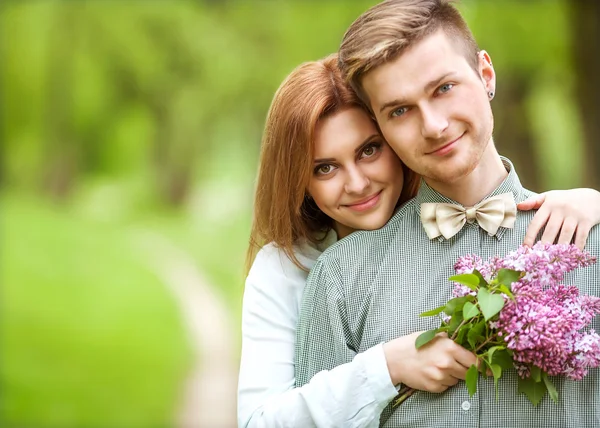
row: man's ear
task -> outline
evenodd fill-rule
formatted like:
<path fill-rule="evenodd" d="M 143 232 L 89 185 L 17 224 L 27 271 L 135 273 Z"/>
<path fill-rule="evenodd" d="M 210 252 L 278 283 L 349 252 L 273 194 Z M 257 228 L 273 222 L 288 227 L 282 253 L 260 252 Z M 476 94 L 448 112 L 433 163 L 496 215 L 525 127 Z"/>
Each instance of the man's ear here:
<path fill-rule="evenodd" d="M 489 97 L 492 98 L 496 90 L 496 77 L 495 73 L 490 56 L 485 50 L 481 50 L 478 54 L 479 62 L 478 70 L 483 83 L 487 93 L 492 95 Z"/>

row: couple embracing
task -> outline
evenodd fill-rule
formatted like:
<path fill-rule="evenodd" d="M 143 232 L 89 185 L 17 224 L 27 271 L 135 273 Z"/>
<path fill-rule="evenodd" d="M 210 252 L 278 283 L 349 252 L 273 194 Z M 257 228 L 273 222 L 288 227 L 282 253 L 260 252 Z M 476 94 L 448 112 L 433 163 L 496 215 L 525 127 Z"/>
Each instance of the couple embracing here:
<path fill-rule="evenodd" d="M 581 189 L 536 195 L 522 187 L 512 162 L 498 154 L 494 142 L 491 104 L 496 88 L 496 76 L 489 54 L 479 49 L 464 19 L 447 0 L 388 0 L 369 9 L 348 28 L 337 55 L 299 66 L 285 80 L 276 93 L 267 117 L 258 178 L 242 320 L 243 337 L 238 399 L 238 420 L 241 427 L 277 426 L 362 427 L 366 426 L 413 427 L 567 427 L 600 426 L 600 375 L 596 368 L 582 381 L 556 380 L 561 399 L 557 404 L 545 399 L 535 408 L 516 390 L 517 374 L 508 370 L 499 386 L 502 403 L 496 402 L 493 380 L 482 380 L 475 397 L 456 385 L 478 358 L 442 334 L 418 350 L 414 344 L 418 334 L 434 326 L 418 314 L 447 302 L 452 291 L 447 280 L 458 257 L 474 252 L 483 258 L 509 253 L 523 243 L 532 245 L 539 235 L 544 242 L 575 243 L 597 257 L 600 251 L 600 193 Z M 595 265 L 570 276 L 568 280 L 590 295 L 600 296 L 600 269 Z M 390 403 L 402 386 L 420 390 L 395 410 Z"/>

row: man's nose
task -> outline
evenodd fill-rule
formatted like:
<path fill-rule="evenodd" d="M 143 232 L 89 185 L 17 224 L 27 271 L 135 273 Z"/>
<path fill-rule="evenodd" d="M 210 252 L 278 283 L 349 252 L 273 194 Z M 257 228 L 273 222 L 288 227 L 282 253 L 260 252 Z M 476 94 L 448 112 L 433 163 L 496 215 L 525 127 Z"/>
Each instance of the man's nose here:
<path fill-rule="evenodd" d="M 430 106 L 421 109 L 422 119 L 422 136 L 428 139 L 437 139 L 441 138 L 448 127 L 448 121 L 445 114 L 438 110 Z"/>

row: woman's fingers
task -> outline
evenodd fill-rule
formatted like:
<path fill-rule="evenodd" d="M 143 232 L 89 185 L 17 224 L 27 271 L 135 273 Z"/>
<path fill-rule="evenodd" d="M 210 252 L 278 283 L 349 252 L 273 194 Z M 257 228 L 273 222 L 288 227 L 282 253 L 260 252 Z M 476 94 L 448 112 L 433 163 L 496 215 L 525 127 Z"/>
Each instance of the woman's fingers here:
<path fill-rule="evenodd" d="M 539 209 L 543 205 L 546 195 L 543 193 L 531 197 L 517 204 L 517 208 L 522 211 L 526 211 L 534 209 Z"/>
<path fill-rule="evenodd" d="M 576 233 L 575 244 L 579 249 L 583 250 L 585 246 L 588 236 L 592 226 L 589 223 L 585 222 L 581 222 L 577 227 Z"/>
<path fill-rule="evenodd" d="M 535 242 L 537 237 L 544 226 L 547 222 L 551 212 L 543 207 L 537 211 L 527 229 L 526 235 L 524 240 L 524 244 L 532 247 Z"/>
<path fill-rule="evenodd" d="M 550 243 L 550 244 L 554 243 L 560 231 L 563 224 L 563 220 L 562 216 L 551 215 L 547 223 L 542 236 L 541 241 L 546 243 Z"/>
<path fill-rule="evenodd" d="M 557 241 L 558 244 L 570 244 L 572 241 L 576 231 L 578 227 L 577 220 L 571 217 L 564 219 L 561 227 L 560 234 Z"/>

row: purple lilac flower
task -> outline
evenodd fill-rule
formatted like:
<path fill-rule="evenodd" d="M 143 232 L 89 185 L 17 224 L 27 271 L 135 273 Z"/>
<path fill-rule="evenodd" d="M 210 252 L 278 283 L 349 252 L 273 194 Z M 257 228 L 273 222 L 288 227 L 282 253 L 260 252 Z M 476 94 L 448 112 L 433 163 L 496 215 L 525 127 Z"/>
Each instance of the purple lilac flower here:
<path fill-rule="evenodd" d="M 589 326 L 594 317 L 600 313 L 600 297 L 580 295 L 577 287 L 560 284 L 565 274 L 579 267 L 585 267 L 595 263 L 596 259 L 573 245 L 555 245 L 539 243 L 531 247 L 522 246 L 502 259 L 495 257 L 485 261 L 476 256 L 466 256 L 459 259 L 455 266 L 457 273 L 469 273 L 476 269 L 489 281 L 503 268 L 525 271 L 524 277 L 512 284 L 513 300 L 505 298 L 506 303 L 497 320 L 490 322 L 513 352 L 513 360 L 518 373 L 523 378 L 530 377 L 530 366 L 536 365 L 549 375 L 564 375 L 572 379 L 580 379 L 587 374 L 588 368 L 600 367 L 600 336 L 592 330 L 586 332 L 580 331 Z M 471 294 L 471 290 L 459 284 L 455 284 L 454 292 L 455 296 Z"/>

